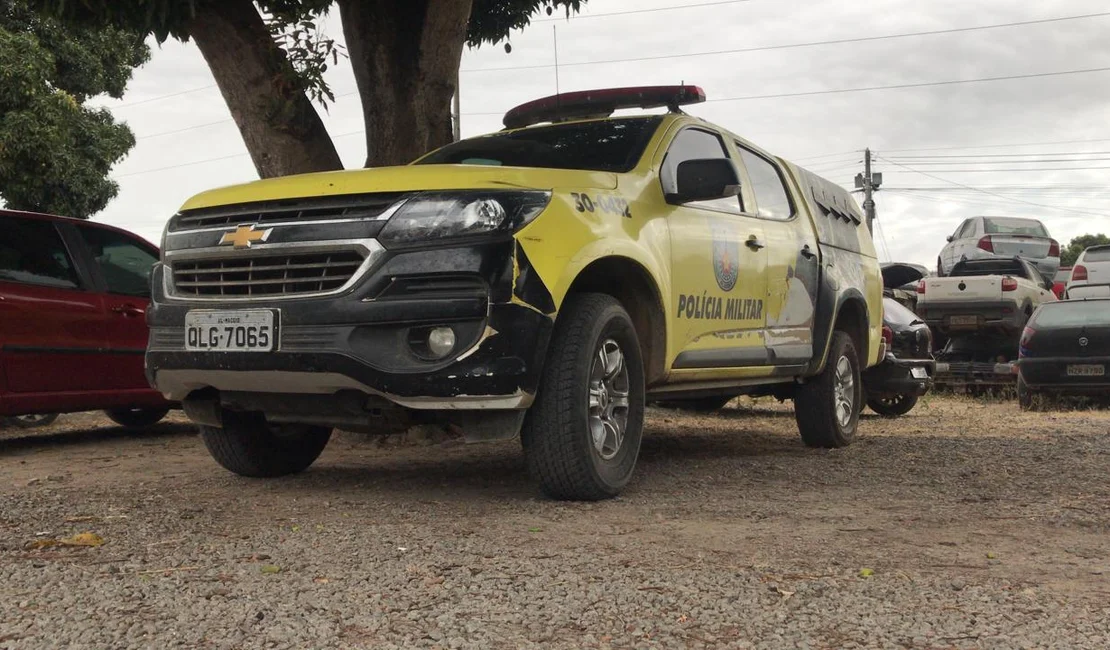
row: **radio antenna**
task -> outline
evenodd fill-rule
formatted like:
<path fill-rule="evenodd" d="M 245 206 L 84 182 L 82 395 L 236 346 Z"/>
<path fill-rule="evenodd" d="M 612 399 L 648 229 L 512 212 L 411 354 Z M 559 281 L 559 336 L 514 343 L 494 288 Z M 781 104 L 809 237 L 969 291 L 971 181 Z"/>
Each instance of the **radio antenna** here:
<path fill-rule="evenodd" d="M 554 56 L 555 73 L 556 95 L 556 115 L 560 114 L 559 105 L 560 101 L 559 96 L 560 91 L 559 70 L 558 54 L 557 33 L 557 25 L 552 24 L 553 32 Z"/>

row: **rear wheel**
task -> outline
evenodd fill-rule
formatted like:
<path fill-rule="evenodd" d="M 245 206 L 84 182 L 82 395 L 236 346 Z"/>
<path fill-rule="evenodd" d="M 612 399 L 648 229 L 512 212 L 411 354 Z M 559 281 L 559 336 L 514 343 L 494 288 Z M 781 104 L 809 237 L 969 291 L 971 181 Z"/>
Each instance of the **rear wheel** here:
<path fill-rule="evenodd" d="M 723 408 L 735 398 L 735 396 L 717 396 L 715 397 L 707 397 L 663 400 L 657 403 L 658 407 L 670 409 L 685 410 L 696 412 L 707 413 L 718 411 Z"/>
<path fill-rule="evenodd" d="M 223 419 L 223 428 L 200 426 L 199 430 L 206 447 L 212 456 L 221 466 L 238 475 L 259 478 L 271 478 L 297 473 L 306 469 L 319 457 L 331 436 L 332 429 L 325 427 L 295 424 L 270 424 L 261 415 L 251 414 L 226 413 Z"/>
<path fill-rule="evenodd" d="M 805 444 L 810 447 L 829 448 L 844 447 L 851 443 L 857 430 L 863 395 L 858 356 L 850 336 L 841 331 L 834 331 L 825 368 L 822 373 L 797 388 L 795 399 L 795 415 L 801 436 Z"/>
<path fill-rule="evenodd" d="M 530 473 L 549 497 L 567 500 L 599 500 L 616 496 L 631 478 L 637 459 L 641 441 L 645 400 L 643 367 L 638 340 L 630 318 L 620 303 L 608 295 L 587 293 L 572 296 L 562 308 L 554 333 L 543 379 L 535 402 L 528 413 L 522 433 L 522 441 Z"/>
<path fill-rule="evenodd" d="M 19 428 L 35 428 L 48 426 L 58 419 L 58 414 L 51 413 L 49 414 L 32 414 L 12 417 L 8 419 L 9 423 Z"/>
<path fill-rule="evenodd" d="M 146 409 L 136 408 L 134 409 L 112 409 L 105 411 L 106 415 L 113 421 L 122 426 L 129 428 L 142 428 L 151 426 L 162 420 L 167 414 L 170 409 Z"/>
<path fill-rule="evenodd" d="M 1017 380 L 1016 389 L 1019 406 L 1022 411 L 1039 411 L 1043 409 L 1043 395 L 1030 388 L 1019 374 Z"/>
<path fill-rule="evenodd" d="M 885 417 L 896 417 L 904 415 L 913 409 L 918 400 L 918 396 L 914 395 L 898 394 L 896 395 L 879 398 L 878 397 L 868 399 L 867 404 L 874 412 Z"/>

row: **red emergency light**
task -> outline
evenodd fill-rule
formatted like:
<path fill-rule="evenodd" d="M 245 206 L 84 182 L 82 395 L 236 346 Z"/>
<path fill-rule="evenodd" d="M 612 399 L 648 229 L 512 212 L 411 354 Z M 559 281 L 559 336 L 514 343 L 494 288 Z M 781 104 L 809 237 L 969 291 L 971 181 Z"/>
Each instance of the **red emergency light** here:
<path fill-rule="evenodd" d="M 520 128 L 543 122 L 610 116 L 617 109 L 666 107 L 675 111 L 680 106 L 706 102 L 705 92 L 699 86 L 685 85 L 672 86 L 651 86 L 602 89 L 564 93 L 542 98 L 519 105 L 506 113 L 503 122 L 506 128 Z"/>

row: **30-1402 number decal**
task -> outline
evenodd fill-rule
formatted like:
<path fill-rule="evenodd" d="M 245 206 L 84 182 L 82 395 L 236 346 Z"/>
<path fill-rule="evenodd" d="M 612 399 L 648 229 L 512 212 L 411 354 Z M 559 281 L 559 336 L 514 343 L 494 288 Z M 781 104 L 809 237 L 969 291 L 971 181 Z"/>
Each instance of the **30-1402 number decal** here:
<path fill-rule="evenodd" d="M 593 213 L 598 210 L 604 213 L 628 218 L 632 217 L 630 206 L 627 200 L 615 195 L 605 194 L 599 194 L 592 197 L 588 194 L 572 192 L 571 195 L 575 202 L 576 211 Z"/>

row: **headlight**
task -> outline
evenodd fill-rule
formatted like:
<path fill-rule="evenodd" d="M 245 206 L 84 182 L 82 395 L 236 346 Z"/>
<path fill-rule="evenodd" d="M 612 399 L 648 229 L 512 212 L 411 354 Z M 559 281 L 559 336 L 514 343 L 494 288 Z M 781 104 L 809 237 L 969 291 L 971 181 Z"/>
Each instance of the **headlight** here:
<path fill-rule="evenodd" d="M 423 193 L 407 199 L 393 214 L 379 236 L 380 241 L 389 244 L 419 244 L 441 239 L 511 232 L 525 225 L 541 213 L 550 200 L 550 193 L 541 191 L 524 191 L 520 192 L 479 192 Z"/>

